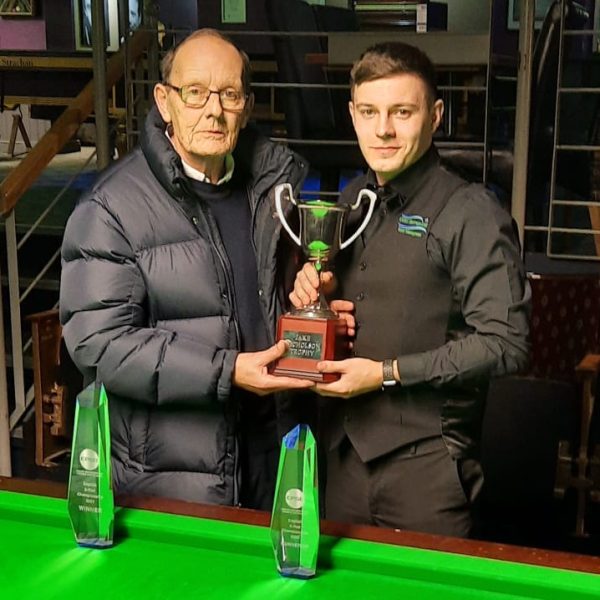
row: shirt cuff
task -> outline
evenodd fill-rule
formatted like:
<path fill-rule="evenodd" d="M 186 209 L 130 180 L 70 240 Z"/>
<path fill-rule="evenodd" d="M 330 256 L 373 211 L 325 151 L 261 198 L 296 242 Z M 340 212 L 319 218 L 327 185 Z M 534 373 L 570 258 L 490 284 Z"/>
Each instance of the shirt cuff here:
<path fill-rule="evenodd" d="M 425 379 L 425 353 L 418 354 L 414 354 L 397 357 L 397 362 L 400 379 L 400 383 L 403 387 L 422 383 Z"/>

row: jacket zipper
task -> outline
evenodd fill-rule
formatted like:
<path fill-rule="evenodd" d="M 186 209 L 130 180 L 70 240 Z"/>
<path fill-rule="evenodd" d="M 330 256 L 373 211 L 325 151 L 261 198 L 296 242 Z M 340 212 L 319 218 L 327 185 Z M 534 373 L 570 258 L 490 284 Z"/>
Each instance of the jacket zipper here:
<path fill-rule="evenodd" d="M 210 239 L 211 243 L 218 257 L 225 277 L 225 281 L 231 304 L 236 340 L 236 348 L 241 351 L 241 336 L 239 330 L 237 315 L 237 308 L 233 291 L 233 287 L 228 270 L 228 263 L 222 254 L 214 236 L 207 218 L 203 215 Z M 232 506 L 240 506 L 240 483 L 238 478 L 239 474 L 239 450 L 236 430 L 239 419 L 236 408 L 236 414 L 234 418 L 235 426 L 232 437 L 233 439 L 233 472 L 232 476 L 233 482 L 233 495 Z M 202 234 L 198 224 L 199 218 L 194 215 L 190 218 L 197 232 Z"/>
<path fill-rule="evenodd" d="M 257 276 L 257 282 L 259 297 L 259 303 L 262 316 L 268 339 L 270 344 L 274 344 L 274 337 L 272 333 L 273 325 L 270 321 L 267 309 L 265 305 L 266 301 L 262 284 L 260 273 L 259 257 L 255 241 L 256 223 L 258 208 L 258 202 L 255 201 L 255 197 L 253 191 L 248 183 L 246 187 L 248 198 L 250 203 L 251 217 L 251 242 L 256 262 Z"/>
<path fill-rule="evenodd" d="M 225 279 L 227 296 L 231 306 L 236 342 L 236 349 L 241 350 L 241 335 L 239 329 L 237 309 L 233 283 L 231 279 L 230 267 L 228 261 L 222 253 L 220 248 L 216 241 L 212 228 L 207 218 L 203 216 L 210 237 L 210 241 L 219 260 Z M 192 216 L 191 219 L 194 226 L 199 233 L 202 233 L 198 224 L 199 220 L 197 216 Z"/>

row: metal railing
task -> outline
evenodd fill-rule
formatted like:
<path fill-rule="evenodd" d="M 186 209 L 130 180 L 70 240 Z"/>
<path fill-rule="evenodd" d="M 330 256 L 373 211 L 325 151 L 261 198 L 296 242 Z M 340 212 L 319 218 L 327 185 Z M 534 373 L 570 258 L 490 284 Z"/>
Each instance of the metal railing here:
<path fill-rule="evenodd" d="M 561 0 L 562 4 L 561 9 L 556 91 L 555 96 L 555 110 L 553 126 L 553 141 L 549 196 L 547 214 L 547 225 L 538 223 L 525 222 L 524 231 L 534 234 L 539 233 L 545 237 L 545 254 L 551 258 L 585 261 L 600 261 L 600 204 L 596 198 L 600 194 L 593 189 L 597 182 L 597 176 L 590 176 L 590 197 L 586 198 L 579 197 L 575 192 L 559 191 L 558 172 L 561 158 L 566 152 L 577 153 L 583 157 L 585 153 L 591 153 L 593 158 L 589 161 L 594 171 L 595 157 L 600 151 L 597 140 L 591 140 L 587 143 L 565 143 L 561 141 L 563 126 L 561 112 L 565 97 L 577 94 L 587 96 L 600 94 L 600 86 L 587 85 L 585 73 L 580 75 L 585 79 L 581 84 L 568 85 L 565 79 L 568 61 L 565 52 L 565 38 L 580 38 L 600 35 L 600 30 L 593 29 L 567 30 L 565 22 L 565 0 Z M 569 122 L 569 129 L 572 133 L 578 128 L 578 122 Z M 578 214 L 578 223 L 568 224 L 569 217 Z M 588 209 L 584 212 L 580 212 L 576 209 Z"/>
<path fill-rule="evenodd" d="M 483 94 L 483 123 L 481 139 L 468 141 L 453 138 L 454 131 L 450 125 L 448 138 L 436 142 L 437 147 L 452 149 L 471 149 L 481 151 L 482 155 L 481 181 L 486 184 L 490 168 L 491 149 L 489 128 L 490 114 L 490 84 L 492 75 L 491 62 L 491 38 L 488 34 L 485 62 L 481 65 L 485 84 L 471 84 L 451 83 L 439 85 L 437 90 L 448 97 L 452 94 Z M 126 79 L 127 91 L 127 141 L 129 150 L 138 142 L 141 121 L 152 101 L 152 89 L 159 80 L 159 74 L 157 69 L 154 77 L 140 77 L 140 71 L 134 72 L 132 76 Z M 329 83 L 308 83 L 304 81 L 283 82 L 275 80 L 269 81 L 253 81 L 252 88 L 256 91 L 267 89 L 271 91 L 270 98 L 270 114 L 275 115 L 277 101 L 282 99 L 276 96 L 277 92 L 296 89 L 333 90 L 350 90 L 350 84 Z M 239 38 L 249 37 L 286 38 L 311 37 L 327 39 L 330 33 L 317 31 L 280 31 L 262 30 L 258 31 L 221 29 L 221 32 L 238 42 Z M 305 146 L 358 146 L 356 139 L 315 138 L 299 139 L 286 135 L 275 134 L 270 136 L 271 140 L 288 145 L 301 144 Z M 164 32 L 167 39 L 180 39 L 191 32 L 187 29 L 166 29 Z M 373 32 L 349 32 L 353 38 L 372 35 Z M 390 32 L 390 38 L 397 36 L 400 40 L 404 32 Z M 277 79 L 277 66 L 273 65 L 273 77 Z M 165 51 L 159 48 L 158 55 L 161 59 Z M 447 112 L 450 122 L 452 110 L 450 101 L 450 108 Z M 153 73 L 149 68 L 145 73 Z"/>
<path fill-rule="evenodd" d="M 32 279 L 25 290 L 21 292 L 19 272 L 19 253 L 56 207 L 77 174 L 68 183 L 48 205 L 22 237 L 18 239 L 15 209 L 25 194 L 34 184 L 47 165 L 73 136 L 81 124 L 92 112 L 94 104 L 94 83 L 92 79 L 69 105 L 46 134 L 0 184 L 0 212 L 4 219 L 7 253 L 8 286 L 14 406 L 9 412 L 9 402 L 7 372 L 7 355 L 5 344 L 2 299 L 0 295 L 0 475 L 10 475 L 11 470 L 10 437 L 22 420 L 33 400 L 33 388 L 26 390 L 24 370 L 24 356 L 31 344 L 31 338 L 24 343 L 21 319 L 21 306 L 23 302 L 42 280 L 59 258 L 60 250 L 55 251 Z M 106 92 L 113 88 L 130 65 L 135 63 L 148 46 L 149 36 L 148 32 L 135 32 L 132 37 L 127 36 L 123 47 L 108 61 L 106 71 Z M 94 158 L 94 153 L 88 163 Z"/>

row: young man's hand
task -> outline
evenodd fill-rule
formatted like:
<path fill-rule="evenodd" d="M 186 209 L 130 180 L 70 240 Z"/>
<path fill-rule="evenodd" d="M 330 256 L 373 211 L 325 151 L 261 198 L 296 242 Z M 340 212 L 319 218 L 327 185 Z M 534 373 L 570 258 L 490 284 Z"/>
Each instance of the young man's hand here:
<path fill-rule="evenodd" d="M 294 283 L 294 288 L 289 297 L 294 307 L 299 308 L 317 301 L 319 294 L 319 284 L 324 295 L 330 294 L 335 288 L 335 280 L 332 272 L 322 272 L 320 278 L 317 271 L 312 263 L 307 262 L 297 274 Z"/>
<path fill-rule="evenodd" d="M 347 331 L 348 338 L 354 338 L 356 334 L 356 321 L 353 313 L 354 309 L 354 305 L 351 301 L 345 300 L 332 300 L 329 304 L 331 309 L 338 313 L 339 317 L 343 319 L 346 323 Z M 354 344 L 350 341 L 350 348 Z"/>
<path fill-rule="evenodd" d="M 317 369 L 323 373 L 341 373 L 340 379 L 334 382 L 316 384 L 315 389 L 322 396 L 349 398 L 382 388 L 383 379 L 383 371 L 381 362 L 363 358 L 351 358 L 346 360 L 334 361 L 322 361 L 317 364 Z"/>

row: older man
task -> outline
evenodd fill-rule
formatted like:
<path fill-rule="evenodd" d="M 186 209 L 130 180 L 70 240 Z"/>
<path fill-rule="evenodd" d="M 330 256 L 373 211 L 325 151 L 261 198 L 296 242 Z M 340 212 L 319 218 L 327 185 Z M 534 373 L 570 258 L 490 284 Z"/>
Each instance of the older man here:
<path fill-rule="evenodd" d="M 352 68 L 350 113 L 362 152 L 371 170 L 348 185 L 340 201 L 353 201 L 359 188 L 370 186 L 379 196 L 379 207 L 360 240 L 338 260 L 338 296 L 347 300 L 346 310 L 355 305 L 356 333 L 353 358 L 342 361 L 323 361 L 319 370 L 342 374 L 338 382 L 316 385 L 329 411 L 326 429 L 329 442 L 326 506 L 327 518 L 467 537 L 472 532 L 472 510 L 481 488 L 482 474 L 478 459 L 478 443 L 484 401 L 490 377 L 516 372 L 526 364 L 528 352 L 528 314 L 530 295 L 511 218 L 483 186 L 469 184 L 441 166 L 432 138 L 443 116 L 443 102 L 437 95 L 434 69 L 428 57 L 413 46 L 389 42 L 369 48 Z M 291 298 L 297 306 L 314 300 L 319 279 L 314 268 L 307 264 L 299 274 Z M 324 284 L 330 284 L 332 275 L 326 274 Z"/>
<path fill-rule="evenodd" d="M 298 189 L 307 168 L 303 161 L 288 149 L 274 144 L 246 127 L 253 105 L 248 57 L 215 30 L 198 30 L 165 56 L 162 66 L 163 81 L 154 87 L 155 108 L 150 112 L 142 132 L 140 147 L 103 173 L 91 191 L 79 202 L 67 225 L 64 241 L 60 308 L 66 344 L 76 364 L 87 377 L 101 379 L 109 393 L 115 487 L 121 493 L 165 496 L 194 501 L 268 508 L 272 500 L 277 454 L 274 402 L 270 394 L 284 389 L 310 387 L 310 382 L 269 376 L 266 366 L 286 351 L 285 343 L 273 344 L 274 323 L 280 308 L 277 260 L 280 226 L 274 217 L 270 194 L 274 184 L 290 181 Z"/>

